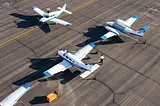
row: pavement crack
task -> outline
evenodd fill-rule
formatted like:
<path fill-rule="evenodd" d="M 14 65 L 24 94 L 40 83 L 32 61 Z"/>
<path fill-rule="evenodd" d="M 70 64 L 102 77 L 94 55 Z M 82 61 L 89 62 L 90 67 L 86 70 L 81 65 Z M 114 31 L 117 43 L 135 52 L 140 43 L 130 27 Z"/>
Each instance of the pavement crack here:
<path fill-rule="evenodd" d="M 13 93 L 13 91 L 14 91 L 10 85 L 9 87 Z"/>
<path fill-rule="evenodd" d="M 121 105 L 117 103 L 115 99 L 116 94 L 117 94 L 119 93 L 115 93 L 113 89 L 112 91 L 112 88 L 108 85 L 106 84 L 102 81 L 97 78 L 97 77 L 99 74 L 99 73 L 95 75 L 95 77 L 87 79 L 83 79 L 86 80 L 91 80 L 96 81 L 102 84 L 110 90 L 113 94 L 112 103 L 114 103 L 119 106 Z"/>
<path fill-rule="evenodd" d="M 34 54 L 36 58 L 40 58 L 39 57 L 33 49 L 21 42 L 22 41 L 17 40 L 17 42 L 18 42 L 28 49 Z"/>
<path fill-rule="evenodd" d="M 151 68 L 155 66 L 160 59 L 160 56 L 158 56 L 158 57 L 154 63 L 150 65 L 152 66 L 148 67 L 148 69 L 144 71 L 144 74 L 146 74 Z"/>
<path fill-rule="evenodd" d="M 149 79 L 154 82 L 158 84 L 159 86 L 160 84 L 160 82 L 156 81 L 155 79 L 151 78 L 143 73 L 140 72 L 128 66 L 127 65 L 120 62 L 116 60 L 102 52 L 95 48 L 96 50 L 104 55 L 117 63 L 122 65 L 123 66 L 124 66 L 130 69 L 136 73 L 138 73 L 138 74 L 143 76 L 144 78 L 145 76 L 145 79 L 137 85 L 138 86 L 139 85 L 145 81 L 147 79 Z M 126 92 L 116 93 L 112 91 L 114 90 L 111 90 L 114 94 L 113 98 L 115 98 L 115 94 L 122 94 Z M 131 90 L 136 87 L 135 85 L 135 87 L 133 87 L 128 90 L 127 91 Z M 155 62 L 152 66 L 156 64 L 158 62 Z M 115 102 L 115 99 L 112 100 Z M 97 81 L 100 82 L 102 81 Z M 108 88 L 110 89 L 109 86 Z"/>
<path fill-rule="evenodd" d="M 123 63 L 118 61 L 106 54 L 102 52 L 95 48 L 98 52 L 109 58 L 119 64 L 126 67 L 131 70 L 134 71 L 134 72 L 139 74 L 140 75 L 141 75 L 146 78 L 151 80 L 156 83 L 160 85 L 160 82 L 157 81 L 149 77 L 143 73 L 140 72 L 130 67 Z"/>

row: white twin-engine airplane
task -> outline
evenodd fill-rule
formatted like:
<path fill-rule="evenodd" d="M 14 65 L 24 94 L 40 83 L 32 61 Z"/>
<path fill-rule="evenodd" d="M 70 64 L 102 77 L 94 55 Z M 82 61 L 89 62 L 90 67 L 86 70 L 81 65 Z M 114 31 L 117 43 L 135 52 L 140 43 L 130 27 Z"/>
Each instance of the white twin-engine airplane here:
<path fill-rule="evenodd" d="M 84 78 L 91 74 L 94 71 L 100 67 L 98 64 L 87 64 L 87 65 L 82 62 L 81 60 L 86 57 L 86 56 L 95 46 L 95 44 L 91 43 L 87 45 L 78 51 L 74 54 L 73 54 L 66 50 L 58 50 L 58 54 L 62 59 L 63 57 L 63 61 L 60 63 L 54 66 L 43 73 L 45 76 L 49 77 L 55 74 L 66 70 L 73 66 L 77 67 L 77 68 L 85 70 L 85 72 L 79 76 L 83 77 L 81 78 Z"/>
<path fill-rule="evenodd" d="M 109 26 L 105 26 L 105 27 L 109 32 L 102 36 L 100 37 L 104 40 L 105 40 L 113 36 L 119 35 L 121 32 L 127 34 L 129 34 L 141 37 L 143 36 L 145 31 L 150 27 L 148 26 L 144 26 L 144 27 L 139 29 L 138 31 L 134 31 L 134 30 L 130 28 L 131 26 L 135 21 L 138 17 L 137 15 L 134 15 L 128 19 L 125 21 L 124 21 L 120 19 L 116 19 L 116 21 L 114 22 L 107 22 L 105 23 Z"/>
<path fill-rule="evenodd" d="M 64 12 L 69 13 L 67 14 L 72 14 L 72 12 L 66 10 L 66 4 L 63 4 L 65 5 L 61 8 L 62 7 L 58 7 L 56 8 L 60 10 L 59 11 L 49 12 L 51 11 L 44 12 L 44 11 L 40 9 L 35 6 L 32 6 L 32 9 L 37 13 L 43 17 L 39 20 L 39 22 L 46 23 L 50 21 L 54 22 L 58 24 L 61 24 L 67 26 L 71 26 L 72 24 L 63 20 L 57 19 L 58 15 L 59 16 Z"/>
<path fill-rule="evenodd" d="M 17 103 L 18 100 L 32 87 L 27 83 L 25 84 L 12 93 L 10 95 L 0 102 L 0 106 L 12 106 Z"/>

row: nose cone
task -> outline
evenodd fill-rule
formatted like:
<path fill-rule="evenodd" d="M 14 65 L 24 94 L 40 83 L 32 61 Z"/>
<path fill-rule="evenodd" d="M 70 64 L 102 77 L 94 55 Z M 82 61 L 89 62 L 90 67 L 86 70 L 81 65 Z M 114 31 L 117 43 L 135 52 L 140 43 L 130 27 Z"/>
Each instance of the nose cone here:
<path fill-rule="evenodd" d="M 41 22 L 42 22 L 43 19 L 42 18 L 38 21 Z"/>
<path fill-rule="evenodd" d="M 39 21 L 39 22 L 43 22 L 43 18 L 42 17 Z"/>
<path fill-rule="evenodd" d="M 68 51 L 64 49 L 62 50 L 58 50 L 58 54 L 61 55 L 62 55 Z"/>
<path fill-rule="evenodd" d="M 46 18 L 42 18 L 38 21 L 41 22 L 43 22 L 44 23 L 48 21 Z"/>
<path fill-rule="evenodd" d="M 107 22 L 105 23 L 109 26 L 113 26 L 114 22 Z"/>

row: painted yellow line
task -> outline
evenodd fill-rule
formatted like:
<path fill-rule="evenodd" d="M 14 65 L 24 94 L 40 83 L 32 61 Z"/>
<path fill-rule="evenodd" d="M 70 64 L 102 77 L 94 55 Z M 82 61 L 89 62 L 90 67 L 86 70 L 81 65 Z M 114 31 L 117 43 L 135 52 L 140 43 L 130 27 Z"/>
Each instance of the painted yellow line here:
<path fill-rule="evenodd" d="M 75 12 L 75 11 L 88 5 L 95 1 L 96 0 L 91 0 L 88 2 L 84 3 L 84 4 L 77 7 L 71 10 L 71 12 Z M 68 14 L 66 13 L 63 14 L 59 17 L 62 17 Z"/>
<path fill-rule="evenodd" d="M 36 27 L 29 30 L 23 33 L 8 40 L 0 44 L 0 46 L 2 46 L 8 43 L 21 37 L 27 34 L 32 32 L 33 31 L 39 28 L 40 27 L 42 26 L 36 26 Z M 90 0 L 90 1 L 83 4 L 71 10 L 71 12 L 74 12 L 79 9 L 86 6 L 91 3 L 95 1 L 96 0 Z M 60 16 L 61 17 L 62 17 L 66 15 L 66 13 L 65 13 Z"/>
<path fill-rule="evenodd" d="M 2 46 L 8 43 L 21 37 L 37 29 L 38 28 L 40 27 L 38 26 L 36 26 L 36 27 L 29 30 L 21 34 L 10 39 L 0 44 L 0 46 Z"/>

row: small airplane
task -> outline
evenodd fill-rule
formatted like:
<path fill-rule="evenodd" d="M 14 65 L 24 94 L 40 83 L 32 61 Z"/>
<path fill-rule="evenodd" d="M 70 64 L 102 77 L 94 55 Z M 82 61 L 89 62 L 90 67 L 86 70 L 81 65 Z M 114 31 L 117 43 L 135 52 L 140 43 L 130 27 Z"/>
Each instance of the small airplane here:
<path fill-rule="evenodd" d="M 18 100 L 32 87 L 27 83 L 23 85 L 15 91 L 8 96 L 3 100 L 0 102 L 0 106 L 12 106 L 17 103 Z"/>
<path fill-rule="evenodd" d="M 84 78 L 91 74 L 93 72 L 100 67 L 98 64 L 87 64 L 87 65 L 82 62 L 81 60 L 86 57 L 86 56 L 95 46 L 95 44 L 91 43 L 87 45 L 78 51 L 74 54 L 73 54 L 70 52 L 66 50 L 58 50 L 58 54 L 63 60 L 62 62 L 54 66 L 43 73 L 45 76 L 49 77 L 55 74 L 66 70 L 73 66 L 77 67 L 77 68 L 85 70 L 85 72 L 79 76 L 83 77 L 81 78 Z"/>
<path fill-rule="evenodd" d="M 139 29 L 138 31 L 133 31 L 135 30 L 131 29 L 131 26 L 135 21 L 138 17 L 137 15 L 134 15 L 132 16 L 125 21 L 122 20 L 118 18 L 115 22 L 107 22 L 105 23 L 109 26 L 105 26 L 105 27 L 109 32 L 102 36 L 100 37 L 104 40 L 105 40 L 111 37 L 119 35 L 121 32 L 127 34 L 134 35 L 139 37 L 143 37 L 143 36 L 145 32 L 149 27 L 150 26 L 144 26 L 144 27 Z"/>
<path fill-rule="evenodd" d="M 37 13 L 43 17 L 38 21 L 44 23 L 50 22 L 48 21 L 55 22 L 57 24 L 61 24 L 67 26 L 71 26 L 72 24 L 63 20 L 58 19 L 57 17 L 59 16 L 64 12 L 69 13 L 67 14 L 72 14 L 72 12 L 66 10 L 66 4 L 63 4 L 65 5 L 61 8 L 62 7 L 58 7 L 56 8 L 60 10 L 58 11 L 50 12 L 49 8 L 47 12 L 44 12 L 44 11 L 40 9 L 35 6 L 32 6 L 32 10 L 33 10 Z"/>

